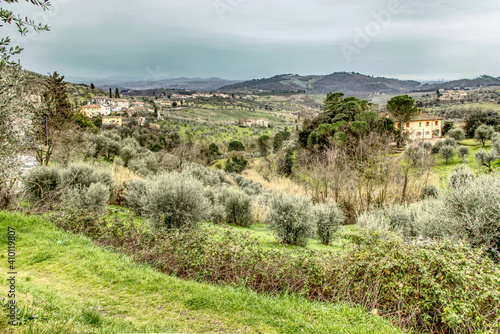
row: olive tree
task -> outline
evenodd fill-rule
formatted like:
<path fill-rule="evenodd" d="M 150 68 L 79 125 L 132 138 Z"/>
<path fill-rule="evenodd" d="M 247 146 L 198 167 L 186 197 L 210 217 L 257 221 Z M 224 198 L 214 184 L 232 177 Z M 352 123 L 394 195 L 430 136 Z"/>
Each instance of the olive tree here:
<path fill-rule="evenodd" d="M 483 147 L 484 147 L 487 140 L 491 139 L 492 133 L 493 135 L 494 131 L 493 127 L 489 126 L 487 126 L 483 124 L 484 125 L 480 125 L 475 131 L 474 134 L 474 138 L 481 143 Z"/>

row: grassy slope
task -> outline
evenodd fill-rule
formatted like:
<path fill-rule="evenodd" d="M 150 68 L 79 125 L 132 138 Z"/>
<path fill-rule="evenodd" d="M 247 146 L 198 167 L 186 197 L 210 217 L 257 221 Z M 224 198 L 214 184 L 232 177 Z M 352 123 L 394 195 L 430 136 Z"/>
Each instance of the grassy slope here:
<path fill-rule="evenodd" d="M 161 332 L 278 333 L 396 333 L 399 331 L 380 318 L 370 315 L 358 308 L 354 308 L 341 304 L 328 304 L 312 303 L 297 297 L 283 296 L 273 297 L 255 293 L 242 288 L 217 286 L 186 281 L 159 273 L 148 267 L 136 263 L 128 257 L 97 246 L 87 239 L 60 231 L 42 218 L 0 212 L 0 246 L 3 250 L 0 254 L 0 271 L 7 273 L 6 242 L 6 233 L 8 225 L 17 229 L 17 267 L 18 273 L 17 291 L 23 315 L 38 315 L 38 320 L 31 322 L 34 333 L 78 333 Z M 28 333 L 28 326 L 14 328 L 6 326 L 6 318 L 0 315 L 0 333 Z M 7 288 L 4 282 L 0 287 L 0 296 L 6 296 Z"/>

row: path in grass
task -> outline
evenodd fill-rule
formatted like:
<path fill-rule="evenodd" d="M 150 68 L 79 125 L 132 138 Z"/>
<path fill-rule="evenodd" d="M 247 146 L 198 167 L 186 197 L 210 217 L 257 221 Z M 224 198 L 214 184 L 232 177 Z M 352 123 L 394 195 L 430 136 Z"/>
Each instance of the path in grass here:
<path fill-rule="evenodd" d="M 31 324 L 34 333 L 137 333 L 172 332 L 195 333 L 396 333 L 401 332 L 383 319 L 369 314 L 361 309 L 341 304 L 324 304 L 310 302 L 298 297 L 282 296 L 274 297 L 256 293 L 240 287 L 225 287 L 186 281 L 157 272 L 149 267 L 136 263 L 126 256 L 95 245 L 89 239 L 60 231 L 42 218 L 4 212 L 0 212 L 0 270 L 7 275 L 7 226 L 16 228 L 17 246 L 17 293 L 22 317 L 28 321 L 27 325 L 15 328 L 7 326 L 7 319 L 4 314 L 0 318 L 0 333 L 27 333 Z M 7 296 L 6 279 L 0 288 L 0 301 Z M 30 320 L 34 315 L 37 320 Z"/>

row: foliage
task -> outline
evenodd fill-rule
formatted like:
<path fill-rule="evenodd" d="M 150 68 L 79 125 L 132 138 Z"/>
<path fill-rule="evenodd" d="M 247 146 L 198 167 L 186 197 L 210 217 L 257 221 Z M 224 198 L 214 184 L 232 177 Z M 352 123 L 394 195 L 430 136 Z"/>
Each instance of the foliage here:
<path fill-rule="evenodd" d="M 451 121 L 445 121 L 443 124 L 442 130 L 442 134 L 443 136 L 447 136 L 450 130 L 452 130 L 454 126 L 454 123 Z"/>
<path fill-rule="evenodd" d="M 28 33 L 30 28 L 37 32 L 49 30 L 49 26 L 45 24 L 37 23 L 33 20 L 26 17 L 22 17 L 19 15 L 15 15 L 11 10 L 2 7 L 0 10 L 0 19 L 1 23 L 0 28 L 6 23 L 10 24 L 14 23 L 16 26 L 19 33 L 24 36 Z M 15 63 L 10 61 L 10 57 L 19 53 L 24 49 L 18 46 L 10 46 L 11 40 L 9 36 L 0 38 L 0 66 L 3 66 L 7 64 L 13 65 Z M 30 0 L 29 2 L 33 5 L 39 7 L 44 10 L 48 9 L 50 5 L 50 0 Z M 6 0 L 5 2 L 10 4 L 17 3 L 19 0 Z"/>
<path fill-rule="evenodd" d="M 61 174 L 59 169 L 42 166 L 34 169 L 28 173 L 24 181 L 24 186 L 26 191 L 29 198 L 33 200 L 41 200 L 46 199 L 53 194 L 61 183 Z"/>
<path fill-rule="evenodd" d="M 284 154 L 286 155 L 282 155 L 278 158 L 277 165 L 277 170 L 279 174 L 286 176 L 290 176 L 292 173 L 294 164 L 292 156 L 288 153 Z"/>
<path fill-rule="evenodd" d="M 433 185 L 428 185 L 430 186 L 423 187 L 422 190 L 421 198 L 423 199 L 430 198 L 437 198 L 439 194 L 439 191 L 437 187 Z"/>
<path fill-rule="evenodd" d="M 393 98 L 387 102 L 387 109 L 390 114 L 399 122 L 399 138 L 398 147 L 402 147 L 403 139 L 403 124 L 410 121 L 414 115 L 418 114 L 418 109 L 415 107 L 413 98 L 407 95 L 393 97 Z"/>
<path fill-rule="evenodd" d="M 59 202 L 61 193 L 65 192 L 71 188 L 75 188 L 80 194 L 79 203 L 84 203 L 80 206 L 75 204 L 75 207 L 81 207 L 86 203 L 98 205 L 97 200 L 93 197 L 97 192 L 107 203 L 111 194 L 111 190 L 114 186 L 111 176 L 108 172 L 96 170 L 93 166 L 85 164 L 73 164 L 65 168 L 50 168 L 43 166 L 34 169 L 28 174 L 23 182 L 25 190 L 29 198 L 36 201 L 40 201 L 40 204 L 50 200 L 52 204 Z M 84 198 L 88 190 L 94 184 L 99 184 L 104 185 L 108 195 L 102 195 L 105 192 L 102 186 L 96 187 L 95 185 L 90 193 L 88 198 Z"/>
<path fill-rule="evenodd" d="M 248 163 L 246 159 L 235 156 L 234 157 L 227 161 L 225 166 L 224 171 L 228 173 L 240 173 L 244 170 Z"/>
<path fill-rule="evenodd" d="M 335 202 L 330 201 L 323 204 L 317 204 L 313 206 L 314 220 L 316 221 L 317 229 L 317 234 L 321 241 L 325 245 L 329 245 L 333 238 L 334 234 L 342 224 L 345 219 L 344 215 Z"/>
<path fill-rule="evenodd" d="M 464 128 L 468 138 L 475 138 L 475 132 L 478 127 L 482 125 L 489 126 L 496 126 L 500 125 L 500 115 L 496 113 L 484 111 L 485 110 L 475 110 L 468 115 L 465 120 L 465 124 Z"/>
<path fill-rule="evenodd" d="M 444 146 L 453 146 L 451 147 L 456 148 L 457 144 L 456 140 L 453 137 L 449 136 L 444 139 Z"/>
<path fill-rule="evenodd" d="M 270 137 L 267 135 L 262 135 L 257 139 L 257 143 L 261 156 L 266 158 L 270 153 L 271 145 L 270 141 Z"/>
<path fill-rule="evenodd" d="M 225 211 L 225 215 L 227 222 L 233 224 L 244 227 L 249 227 L 253 223 L 253 219 L 251 205 L 251 197 L 241 191 L 232 189 L 225 190 L 229 193 L 225 197 L 224 203 Z"/>
<path fill-rule="evenodd" d="M 23 84 L 25 80 L 24 74 L 19 67 L 4 64 L 0 66 L 0 192 L 7 191 L 14 179 L 20 175 L 20 169 L 22 165 L 19 156 L 24 153 L 32 144 L 27 139 L 31 134 L 31 120 L 34 107 L 23 91 Z"/>
<path fill-rule="evenodd" d="M 149 180 L 146 185 L 146 193 L 142 200 L 142 207 L 146 215 L 151 219 L 152 225 L 155 229 L 160 231 L 165 230 L 190 228 L 195 226 L 202 220 L 207 217 L 209 206 L 209 202 L 203 190 L 203 184 L 191 176 L 181 174 L 174 172 L 160 175 L 154 179 Z"/>
<path fill-rule="evenodd" d="M 228 147 L 228 152 L 235 151 L 245 151 L 245 147 L 244 146 L 240 141 L 234 140 L 232 141 L 230 141 Z"/>
<path fill-rule="evenodd" d="M 48 165 L 55 148 L 58 145 L 61 132 L 67 128 L 72 121 L 73 109 L 69 100 L 69 96 L 67 82 L 64 82 L 64 76 L 60 76 L 57 72 L 55 72 L 47 77 L 45 84 L 45 90 L 42 95 L 42 107 L 36 108 L 33 120 L 34 135 L 37 160 L 42 164 Z"/>
<path fill-rule="evenodd" d="M 448 137 L 452 138 L 456 141 L 460 141 L 465 139 L 465 131 L 460 128 L 457 128 L 450 130 L 447 134 Z"/>
<path fill-rule="evenodd" d="M 368 111 L 370 104 L 365 100 L 360 100 L 354 97 L 344 98 L 344 93 L 335 93 L 329 92 L 323 104 L 322 110 L 324 114 L 322 117 L 330 120 L 325 120 L 321 123 L 329 123 L 333 124 L 340 121 L 352 122 L 355 121 L 355 116 L 363 112 L 364 111 Z"/>
<path fill-rule="evenodd" d="M 465 146 L 460 146 L 457 151 L 458 156 L 463 159 L 463 162 L 465 162 L 467 157 L 470 155 L 470 151 L 469 147 Z"/>
<path fill-rule="evenodd" d="M 484 166 L 488 168 L 489 172 L 491 172 L 492 168 L 491 164 L 496 160 L 496 152 L 493 150 L 487 151 L 483 149 L 479 149 L 475 154 L 475 157 L 476 163 L 480 165 L 480 166 Z"/>
<path fill-rule="evenodd" d="M 418 240 L 418 238 L 448 239 L 457 240 L 466 238 L 473 248 L 484 248 L 495 261 L 500 261 L 500 177 L 496 175 L 483 175 L 475 178 L 467 168 L 459 168 L 450 178 L 448 190 L 441 192 L 436 199 L 430 199 L 407 206 L 393 206 L 385 213 L 380 210 L 376 210 L 362 215 L 358 220 L 358 224 L 376 231 L 391 230 L 407 240 Z"/>
<path fill-rule="evenodd" d="M 494 132 L 494 130 L 492 126 L 481 125 L 475 130 L 474 134 L 474 138 L 481 143 L 484 148 L 486 141 L 490 139 Z"/>
<path fill-rule="evenodd" d="M 102 183 L 93 183 L 88 187 L 82 187 L 81 185 L 69 187 L 64 192 L 62 198 L 63 203 L 73 210 L 82 210 L 82 211 L 100 214 L 104 213 L 110 198 L 110 190 L 108 186 Z"/>
<path fill-rule="evenodd" d="M 314 236 L 316 227 L 309 217 L 311 210 L 311 203 L 310 199 L 300 196 L 278 193 L 272 193 L 269 199 L 269 211 L 266 219 L 270 228 L 274 231 L 279 239 L 286 244 L 303 246 L 307 245 L 307 238 Z"/>
<path fill-rule="evenodd" d="M 455 154 L 455 150 L 453 146 L 449 145 L 445 145 L 439 149 L 439 153 L 442 158 L 445 159 L 446 163 L 447 165 L 449 161 L 452 160 Z"/>
<path fill-rule="evenodd" d="M 133 146 L 129 145 L 128 145 L 121 148 L 120 149 L 119 153 L 124 163 L 124 166 L 127 167 L 130 161 L 136 156 L 137 152 Z"/>
<path fill-rule="evenodd" d="M 127 207 L 131 208 L 137 215 L 143 215 L 144 213 L 143 204 L 143 200 L 146 195 L 146 189 L 147 181 L 140 179 L 138 180 L 131 180 L 127 188 L 126 197 L 126 203 Z"/>
<path fill-rule="evenodd" d="M 446 209 L 446 216 L 460 226 L 459 230 L 455 232 L 459 235 L 465 235 L 473 247 L 479 248 L 484 247 L 493 259 L 500 262 L 500 179 L 499 175 L 483 175 L 478 177 L 474 180 L 457 187 L 450 187 L 449 191 L 445 193 L 443 199 Z"/>
<path fill-rule="evenodd" d="M 151 234 L 133 227 L 124 228 L 121 236 L 115 236 L 107 231 L 108 225 L 95 221 L 95 229 L 87 227 L 83 230 L 101 244 L 114 246 L 131 255 L 139 261 L 148 263 L 163 272 L 185 278 L 219 283 L 242 284 L 249 288 L 263 292 L 299 294 L 312 300 L 333 302 L 346 301 L 357 304 L 367 309 L 375 309 L 383 316 L 389 317 L 401 327 L 421 332 L 452 333 L 486 332 L 493 329 L 500 314 L 500 292 L 497 288 L 500 284 L 500 274 L 498 268 L 478 251 L 471 249 L 462 243 L 427 241 L 415 243 L 405 243 L 388 233 L 371 233 L 362 229 L 338 235 L 355 246 L 349 247 L 343 252 L 299 250 L 295 251 L 266 250 L 247 235 L 227 230 L 214 237 L 214 228 L 193 229 L 180 233 Z M 72 225 L 64 225 L 77 232 Z M 200 300 L 195 305 L 203 305 Z"/>

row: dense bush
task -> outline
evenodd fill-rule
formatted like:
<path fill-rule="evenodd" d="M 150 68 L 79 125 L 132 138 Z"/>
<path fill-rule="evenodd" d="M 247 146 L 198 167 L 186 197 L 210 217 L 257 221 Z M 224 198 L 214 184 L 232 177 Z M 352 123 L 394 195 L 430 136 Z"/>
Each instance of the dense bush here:
<path fill-rule="evenodd" d="M 448 239 L 457 240 L 465 238 L 473 247 L 484 248 L 495 261 L 500 261 L 500 177 L 496 175 L 483 175 L 475 178 L 467 168 L 459 168 L 450 179 L 448 190 L 442 192 L 437 199 L 430 199 L 407 206 L 393 206 L 385 211 L 377 210 L 366 213 L 358 218 L 358 224 L 376 231 L 390 230 L 407 240 L 415 240 L 419 238 Z"/>
<path fill-rule="evenodd" d="M 193 177 L 175 172 L 161 175 L 157 177 L 153 180 L 149 180 L 146 185 L 146 195 L 141 199 L 143 211 L 151 218 L 153 226 L 156 230 L 167 230 L 175 228 L 183 228 L 192 227 L 208 216 L 210 205 L 205 193 L 204 188 L 202 183 Z"/>
<path fill-rule="evenodd" d="M 421 198 L 423 199 L 428 198 L 437 198 L 439 193 L 439 191 L 437 187 L 433 185 L 429 185 L 422 188 Z"/>
<path fill-rule="evenodd" d="M 235 174 L 231 174 L 231 176 L 241 190 L 242 190 L 247 194 L 251 196 L 257 195 L 261 194 L 263 190 L 261 184 L 245 178 L 240 176 L 240 175 Z"/>
<path fill-rule="evenodd" d="M 464 166 L 459 166 L 461 167 L 456 168 L 452 174 L 451 174 L 448 182 L 448 186 L 451 188 L 456 188 L 464 186 L 466 186 L 475 179 L 475 175 L 473 171 L 468 167 Z"/>
<path fill-rule="evenodd" d="M 49 168 L 44 166 L 42 167 L 36 168 L 29 172 L 24 182 L 25 189 L 29 198 L 33 200 L 39 200 L 46 199 L 52 193 L 56 190 L 61 183 L 61 174 L 59 169 L 53 168 Z"/>
<path fill-rule="evenodd" d="M 63 197 L 63 203 L 71 209 L 90 212 L 100 214 L 104 213 L 110 197 L 110 191 L 107 185 L 100 183 L 93 183 L 88 187 L 84 187 L 80 185 L 70 187 L 64 190 Z"/>
<path fill-rule="evenodd" d="M 319 238 L 324 245 L 329 245 L 333 238 L 334 233 L 338 230 L 339 226 L 343 223 L 345 219 L 344 215 L 335 202 L 329 202 L 322 204 L 317 204 L 313 207 L 314 219 L 316 223 L 317 229 L 317 234 Z"/>
<path fill-rule="evenodd" d="M 66 187 L 73 186 L 89 187 L 92 183 L 102 183 L 106 185 L 110 188 L 112 187 L 113 183 L 110 173 L 103 171 L 99 171 L 94 167 L 90 165 L 86 164 L 73 164 L 68 167 L 62 170 L 61 171 L 62 186 Z"/>
<path fill-rule="evenodd" d="M 456 129 L 453 129 L 448 132 L 448 136 L 452 138 L 456 141 L 460 141 L 465 139 L 465 131 L 459 128 L 454 128 Z"/>
<path fill-rule="evenodd" d="M 233 224 L 244 227 L 249 227 L 253 222 L 252 210 L 251 205 L 251 197 L 242 192 L 238 190 L 232 189 L 227 189 L 228 193 L 224 201 L 225 215 L 227 222 Z"/>
<path fill-rule="evenodd" d="M 440 140 L 436 142 L 433 146 L 431 151 L 433 152 L 431 153 L 439 153 L 439 150 L 444 146 L 445 146 L 444 140 Z"/>
<path fill-rule="evenodd" d="M 454 187 L 450 187 L 449 191 L 444 194 L 443 201 L 448 219 L 454 222 L 460 227 L 455 233 L 466 236 L 470 243 L 475 247 L 485 247 L 488 252 L 496 261 L 500 261 L 500 175 L 482 175 L 464 186 Z"/>
<path fill-rule="evenodd" d="M 456 140 L 452 137 L 448 137 L 444 139 L 444 146 L 452 146 L 454 149 L 457 145 Z"/>
<path fill-rule="evenodd" d="M 228 152 L 237 151 L 245 151 L 245 147 L 244 146 L 241 142 L 236 140 L 232 140 L 228 145 Z"/>
<path fill-rule="evenodd" d="M 314 236 L 316 229 L 314 222 L 310 219 L 311 211 L 311 202 L 309 198 L 275 192 L 270 195 L 269 202 L 269 211 L 266 218 L 270 228 L 274 231 L 279 239 L 286 244 L 299 245 L 303 246 L 307 245 L 307 239 Z"/>
<path fill-rule="evenodd" d="M 99 171 L 93 166 L 85 164 L 73 164 L 66 168 L 52 168 L 42 167 L 32 170 L 27 176 L 24 182 L 24 185 L 28 195 L 31 199 L 50 199 L 58 202 L 60 193 L 67 189 L 72 187 L 83 188 L 87 188 L 96 183 L 101 183 L 106 186 L 109 192 L 113 186 L 113 182 L 110 173 L 103 171 Z M 108 192 L 108 200 L 110 195 Z"/>
<path fill-rule="evenodd" d="M 147 181 L 141 179 L 139 180 L 131 180 L 128 186 L 126 196 L 126 205 L 134 211 L 137 215 L 141 215 L 144 213 L 143 204 L 143 199 L 146 195 L 146 187 Z"/>
<path fill-rule="evenodd" d="M 227 161 L 225 166 L 224 171 L 228 173 L 241 173 L 246 167 L 248 163 L 246 159 L 235 156 L 233 158 Z"/>

